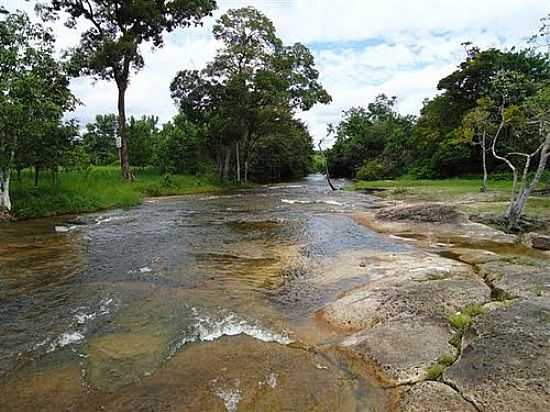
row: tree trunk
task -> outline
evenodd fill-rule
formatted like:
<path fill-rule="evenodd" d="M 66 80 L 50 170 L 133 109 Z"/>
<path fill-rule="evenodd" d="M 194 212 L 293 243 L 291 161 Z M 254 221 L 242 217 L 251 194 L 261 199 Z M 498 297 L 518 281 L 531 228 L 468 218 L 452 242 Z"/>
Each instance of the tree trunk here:
<path fill-rule="evenodd" d="M 57 177 L 58 171 L 57 166 L 56 166 L 51 169 L 52 179 L 52 185 L 55 187 L 57 187 L 57 183 L 58 181 Z"/>
<path fill-rule="evenodd" d="M 37 164 L 34 168 L 35 171 L 34 176 L 34 187 L 37 188 L 39 184 L 39 171 L 40 169 L 38 165 Z"/>
<path fill-rule="evenodd" d="M 12 207 L 10 195 L 10 187 L 11 169 L 0 170 L 0 212 L 3 210 L 11 211 Z"/>
<path fill-rule="evenodd" d="M 118 114 L 119 132 L 121 140 L 121 146 L 119 150 L 119 154 L 121 167 L 121 171 L 123 178 L 130 181 L 134 181 L 134 176 L 131 171 L 130 168 L 128 152 L 128 140 L 125 105 L 125 96 L 127 84 L 122 83 L 117 83 L 119 92 L 118 95 Z"/>
<path fill-rule="evenodd" d="M 248 160 L 245 160 L 244 165 L 244 180 L 245 184 L 248 183 L 248 176 L 249 164 Z"/>
<path fill-rule="evenodd" d="M 222 179 L 225 183 L 227 180 L 228 182 L 231 163 L 231 148 L 229 145 L 226 149 L 223 171 L 222 175 Z"/>
<path fill-rule="evenodd" d="M 486 134 L 484 131 L 482 138 L 482 148 L 483 166 L 483 170 L 484 174 L 483 181 L 482 192 L 484 193 L 488 192 L 488 178 L 487 161 L 487 157 L 486 138 Z"/>
<path fill-rule="evenodd" d="M 240 154 L 240 145 L 238 141 L 236 143 L 236 177 L 237 183 L 241 183 L 241 173 Z"/>
<path fill-rule="evenodd" d="M 515 200 L 511 204 L 506 217 L 507 225 L 509 230 L 517 230 L 526 205 L 529 198 L 534 189 L 537 187 L 543 175 L 550 156 L 550 135 L 548 135 L 542 147 L 539 163 L 537 170 L 530 184 L 527 184 L 528 174 L 530 164 L 529 159 L 526 163 L 520 192 Z"/>
<path fill-rule="evenodd" d="M 337 191 L 337 189 L 333 184 L 330 177 L 329 167 L 328 160 L 328 156 L 327 156 L 322 148 L 322 144 L 321 140 L 318 144 L 319 149 L 320 153 L 322 153 L 325 159 L 326 173 L 326 175 L 327 181 L 332 191 Z"/>

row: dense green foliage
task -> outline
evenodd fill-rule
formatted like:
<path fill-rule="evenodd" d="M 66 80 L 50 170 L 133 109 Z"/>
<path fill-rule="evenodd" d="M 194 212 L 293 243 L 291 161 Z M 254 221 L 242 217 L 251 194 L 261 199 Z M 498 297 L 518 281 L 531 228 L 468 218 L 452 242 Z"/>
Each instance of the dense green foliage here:
<path fill-rule="evenodd" d="M 178 73 L 171 86 L 172 95 L 182 114 L 192 121 L 201 125 L 207 134 L 208 149 L 215 162 L 221 180 L 233 179 L 245 182 L 249 179 L 265 179 L 301 176 L 308 170 L 312 148 L 311 138 L 304 125 L 294 119 L 296 110 L 308 111 L 316 104 L 330 102 L 330 97 L 318 81 L 319 74 L 315 68 L 313 56 L 306 47 L 299 43 L 286 47 L 277 35 L 273 23 L 264 15 L 252 7 L 229 11 L 219 19 L 213 30 L 214 37 L 222 43 L 214 59 L 201 71 L 185 70 Z"/>
<path fill-rule="evenodd" d="M 389 178 L 401 175 L 409 163 L 403 155 L 403 150 L 408 143 L 413 125 L 413 119 L 408 116 L 401 116 L 395 110 L 396 98 L 381 95 L 366 108 L 353 108 L 344 113 L 344 118 L 335 130 L 336 136 L 336 142 L 333 148 L 329 151 L 328 158 L 331 173 L 337 176 L 354 177 L 359 173 L 363 178 L 367 178 L 377 171 L 384 174 L 378 178 Z"/>
<path fill-rule="evenodd" d="M 76 133 L 75 124 L 62 122 L 64 113 L 73 109 L 76 101 L 69 88 L 69 79 L 62 65 L 54 58 L 54 45 L 55 41 L 51 32 L 40 25 L 32 23 L 25 14 L 18 12 L 8 15 L 0 21 L 0 98 L 0 174 L 0 211 L 11 208 L 9 189 L 12 171 L 26 167 L 45 168 L 54 170 L 63 163 L 71 149 L 72 138 Z"/>
<path fill-rule="evenodd" d="M 548 57 L 528 50 L 503 51 L 495 49 L 482 51 L 469 47 L 467 59 L 451 74 L 440 81 L 437 87 L 442 93 L 425 103 L 418 118 L 400 116 L 395 109 L 396 98 L 380 96 L 365 108 L 353 108 L 345 113 L 343 119 L 335 129 L 336 143 L 328 155 L 331 174 L 368 180 L 391 178 L 407 175 L 419 178 L 442 178 L 482 173 L 481 137 L 485 131 L 487 139 L 485 152 L 489 152 L 491 140 L 489 135 L 497 130 L 499 97 L 502 90 L 497 80 L 503 73 L 511 73 L 518 79 L 527 79 L 520 84 L 516 84 L 517 93 L 510 89 L 511 95 L 507 105 L 518 105 L 537 93 L 550 79 L 550 63 Z M 517 137 L 518 129 L 508 122 L 503 138 L 497 143 L 502 151 L 528 151 L 539 145 L 539 138 L 526 138 L 528 134 L 524 129 L 521 138 Z M 506 165 L 490 155 L 486 161 L 489 172 L 506 169 Z"/>
<path fill-rule="evenodd" d="M 93 165 L 99 166 L 111 164 L 117 160 L 116 138 L 118 131 L 117 117 L 113 114 L 107 115 L 97 115 L 95 123 L 90 123 L 86 126 L 86 130 L 83 136 L 82 144 L 85 151 L 89 156 L 90 160 Z"/>

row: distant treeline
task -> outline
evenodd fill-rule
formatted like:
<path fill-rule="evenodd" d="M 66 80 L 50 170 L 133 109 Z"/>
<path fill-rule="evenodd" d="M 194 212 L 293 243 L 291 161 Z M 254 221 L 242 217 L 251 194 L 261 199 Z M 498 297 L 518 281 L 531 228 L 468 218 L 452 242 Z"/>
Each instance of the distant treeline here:
<path fill-rule="evenodd" d="M 435 98 L 425 101 L 419 117 L 400 115 L 396 109 L 397 98 L 381 95 L 365 107 L 355 107 L 345 112 L 342 120 L 334 129 L 336 140 L 334 147 L 328 151 L 330 174 L 366 180 L 391 179 L 406 175 L 415 178 L 430 179 L 482 174 L 485 154 L 487 173 L 501 172 L 512 174 L 507 163 L 493 156 L 492 147 L 496 135 L 495 150 L 496 154 L 531 153 L 537 150 L 545 134 L 540 131 L 541 119 L 537 113 L 548 109 L 543 101 L 550 79 L 550 62 L 548 54 L 538 54 L 535 49 L 506 51 L 495 49 L 481 50 L 468 45 L 466 58 L 455 72 L 439 81 L 438 86 L 439 93 Z M 524 166 L 525 156 L 517 155 L 510 160 L 519 169 Z M 531 166 L 536 167 L 538 163 L 533 161 Z"/>

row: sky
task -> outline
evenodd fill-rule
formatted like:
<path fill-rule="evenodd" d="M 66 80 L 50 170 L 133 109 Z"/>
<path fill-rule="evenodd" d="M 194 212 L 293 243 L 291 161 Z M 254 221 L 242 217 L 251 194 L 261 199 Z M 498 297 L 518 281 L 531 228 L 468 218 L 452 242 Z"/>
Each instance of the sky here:
<path fill-rule="evenodd" d="M 339 122 L 343 111 L 355 106 L 365 106 L 381 93 L 398 97 L 398 110 L 404 114 L 418 114 L 424 99 L 437 95 L 437 80 L 451 73 L 465 57 L 463 42 L 470 41 L 482 48 L 492 47 L 507 48 L 514 46 L 524 47 L 528 37 L 538 30 L 540 18 L 550 13 L 550 3 L 546 0 L 349 0 L 343 1 L 325 0 L 218 0 L 219 8 L 212 18 L 206 19 L 202 27 L 180 30 L 166 36 L 166 46 L 153 52 L 147 45 L 143 49 L 146 67 L 133 77 L 127 97 L 127 110 L 129 115 L 139 116 L 153 114 L 159 116 L 161 122 L 169 121 L 177 111 L 169 95 L 169 85 L 178 71 L 184 69 L 201 69 L 213 58 L 219 45 L 212 37 L 211 31 L 216 18 L 229 9 L 252 5 L 260 10 L 273 21 L 281 38 L 288 44 L 300 42 L 309 47 L 314 55 L 322 83 L 334 99 L 330 105 L 318 105 L 309 112 L 298 114 L 306 122 L 316 141 L 324 139 L 324 146 L 329 145 L 332 140 L 326 138 L 327 124 Z M 71 88 L 83 104 L 70 117 L 78 119 L 83 125 L 93 120 L 96 114 L 112 113 L 116 112 L 116 88 L 113 83 L 92 81 L 85 78 L 72 80 Z M 78 44 L 79 35 L 77 30 L 70 30 L 58 24 L 54 27 L 60 50 Z M 8 10 L 22 9 L 32 14 L 33 3 L 22 0 L 0 0 Z"/>

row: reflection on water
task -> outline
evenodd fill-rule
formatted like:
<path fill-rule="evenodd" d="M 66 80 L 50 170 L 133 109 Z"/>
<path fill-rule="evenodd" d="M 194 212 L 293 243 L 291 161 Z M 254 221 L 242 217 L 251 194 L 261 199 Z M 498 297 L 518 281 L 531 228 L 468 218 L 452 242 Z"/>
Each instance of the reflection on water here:
<path fill-rule="evenodd" d="M 329 292 L 307 287 L 307 273 L 318 261 L 354 249 L 398 250 L 402 247 L 355 224 L 350 214 L 372 206 L 369 197 L 354 193 L 328 191 L 323 177 L 315 176 L 297 183 L 266 186 L 225 195 L 197 196 L 149 202 L 139 208 L 84 217 L 85 225 L 64 224 L 61 218 L 0 226 L 0 400 L 0 404 L 11 410 L 134 410 L 153 411 L 176 410 L 221 410 L 343 411 L 364 409 L 374 395 L 344 361 L 336 360 L 319 344 L 332 338 L 333 331 L 325 331 L 315 323 L 313 313 L 324 300 L 348 285 L 335 285 Z"/>

